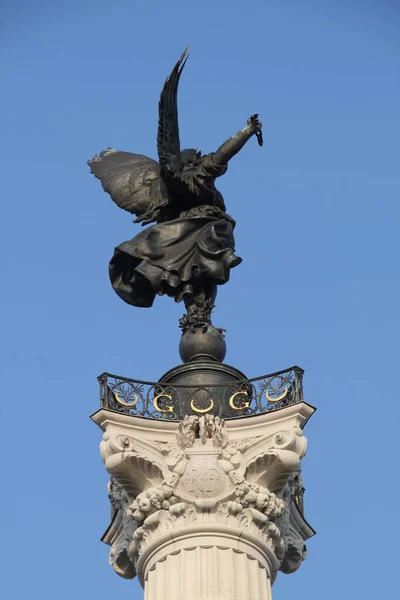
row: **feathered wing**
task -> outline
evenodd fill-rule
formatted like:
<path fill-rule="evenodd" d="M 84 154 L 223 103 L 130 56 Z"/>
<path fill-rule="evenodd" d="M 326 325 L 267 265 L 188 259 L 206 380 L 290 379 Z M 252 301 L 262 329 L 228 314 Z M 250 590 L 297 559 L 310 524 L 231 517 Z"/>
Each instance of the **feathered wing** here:
<path fill-rule="evenodd" d="M 179 80 L 188 57 L 188 49 L 186 48 L 167 79 L 166 80 L 160 96 L 159 107 L 159 115 L 157 145 L 159 159 L 161 168 L 164 173 L 168 172 L 177 173 L 180 169 L 180 147 L 178 117 L 177 96 Z"/>
<path fill-rule="evenodd" d="M 162 207 L 166 206 L 169 200 L 166 188 L 160 174 L 160 165 L 155 161 L 143 155 L 119 151 L 110 148 L 87 162 L 93 175 L 101 181 L 102 187 L 119 207 L 137 216 L 134 222 L 145 224 L 156 221 Z"/>

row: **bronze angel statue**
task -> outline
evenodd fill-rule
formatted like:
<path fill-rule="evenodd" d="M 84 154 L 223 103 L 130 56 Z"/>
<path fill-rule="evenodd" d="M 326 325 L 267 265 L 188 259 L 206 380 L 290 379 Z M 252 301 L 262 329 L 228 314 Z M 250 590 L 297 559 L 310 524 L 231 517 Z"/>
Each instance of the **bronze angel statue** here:
<path fill-rule="evenodd" d="M 227 214 L 223 197 L 215 186 L 215 179 L 226 173 L 229 160 L 236 155 L 249 139 L 255 134 L 262 145 L 261 124 L 257 115 L 250 116 L 246 126 L 221 145 L 215 152 L 202 156 L 197 149 L 180 149 L 177 100 L 178 84 L 189 53 L 186 49 L 166 80 L 160 96 L 157 144 L 159 162 L 142 155 L 110 149 L 88 161 L 91 171 L 101 182 L 103 188 L 117 205 L 136 216 L 135 222 L 150 226 L 116 248 L 109 265 L 109 272 L 113 289 L 126 302 L 137 307 L 151 307 L 156 295 L 167 295 L 179 302 L 183 300 L 187 309 L 213 303 L 218 286 L 229 281 L 230 270 L 242 261 L 235 253 L 234 235 L 235 221 Z"/>

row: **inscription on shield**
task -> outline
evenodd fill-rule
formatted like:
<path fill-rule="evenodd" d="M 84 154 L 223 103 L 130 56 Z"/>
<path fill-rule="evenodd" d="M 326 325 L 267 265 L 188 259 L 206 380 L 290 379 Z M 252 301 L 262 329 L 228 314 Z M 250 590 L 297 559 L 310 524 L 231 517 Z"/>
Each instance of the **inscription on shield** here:
<path fill-rule="evenodd" d="M 180 481 L 179 486 L 180 492 L 196 498 L 210 498 L 221 495 L 230 485 L 229 478 L 219 466 L 217 460 L 217 455 L 213 453 L 207 456 L 203 452 L 200 456 L 190 456 L 185 472 Z"/>

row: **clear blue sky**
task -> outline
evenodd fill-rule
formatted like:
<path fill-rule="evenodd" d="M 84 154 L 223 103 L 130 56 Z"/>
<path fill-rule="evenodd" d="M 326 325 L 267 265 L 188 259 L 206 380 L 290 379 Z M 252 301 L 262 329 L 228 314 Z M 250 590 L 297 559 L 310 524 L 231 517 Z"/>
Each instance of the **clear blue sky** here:
<path fill-rule="evenodd" d="M 252 377 L 297 364 L 305 368 L 305 398 L 319 409 L 308 426 L 309 451 L 304 463 L 307 517 L 319 534 L 308 543 L 309 557 L 297 574 L 277 577 L 273 600 L 296 597 L 318 600 L 394 598 L 397 584 L 398 502 L 399 257 L 400 7 L 396 0 L 319 0 L 87 1 L 3 0 L 0 10 L 1 86 L 2 339 L 1 390 L 2 491 L 1 596 L 4 600 L 130 597 L 142 599 L 140 584 L 119 579 L 108 565 L 108 548 L 98 540 L 108 524 L 107 478 L 99 454 L 100 432 L 88 418 L 98 407 L 97 374 L 105 370 L 144 379 L 155 379 L 178 362 L 178 319 L 183 309 L 167 298 L 158 298 L 153 309 L 135 309 L 122 303 L 108 284 L 107 265 L 115 245 L 139 232 L 128 214 L 116 208 L 91 175 L 85 161 L 106 146 L 154 156 L 158 96 L 165 77 L 186 45 L 192 49 L 179 94 L 182 144 L 210 151 L 244 125 L 250 113 L 259 112 L 263 121 L 265 145 L 261 150 L 252 139 L 219 183 L 230 212 L 237 220 L 237 253 L 244 259 L 218 297 L 214 323 L 227 329 L 228 361 Z"/>

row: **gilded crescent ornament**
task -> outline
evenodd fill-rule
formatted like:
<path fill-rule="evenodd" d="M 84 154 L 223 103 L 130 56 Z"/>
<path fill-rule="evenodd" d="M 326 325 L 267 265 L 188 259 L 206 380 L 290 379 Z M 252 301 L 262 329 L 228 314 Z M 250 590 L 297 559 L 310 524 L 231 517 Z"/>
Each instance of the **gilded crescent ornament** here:
<path fill-rule="evenodd" d="M 136 393 L 134 396 L 134 398 L 132 402 L 130 403 L 128 403 L 122 400 L 119 396 L 119 395 L 118 391 L 115 391 L 114 394 L 117 401 L 120 404 L 127 407 L 132 407 L 136 405 L 138 401 L 138 397 Z"/>
<path fill-rule="evenodd" d="M 199 413 L 206 413 L 210 411 L 214 406 L 214 402 L 212 398 L 210 400 L 210 406 L 205 409 L 199 409 L 195 407 L 194 403 L 194 399 L 191 400 L 191 402 L 190 406 L 193 411 Z"/>
<path fill-rule="evenodd" d="M 282 399 L 287 395 L 288 391 L 288 387 L 286 385 L 283 394 L 275 398 L 270 397 L 267 389 L 266 393 L 266 397 L 269 402 L 275 403 Z"/>

